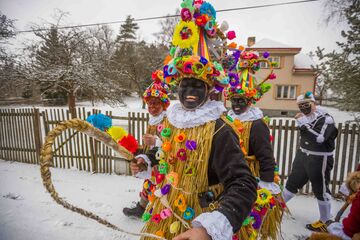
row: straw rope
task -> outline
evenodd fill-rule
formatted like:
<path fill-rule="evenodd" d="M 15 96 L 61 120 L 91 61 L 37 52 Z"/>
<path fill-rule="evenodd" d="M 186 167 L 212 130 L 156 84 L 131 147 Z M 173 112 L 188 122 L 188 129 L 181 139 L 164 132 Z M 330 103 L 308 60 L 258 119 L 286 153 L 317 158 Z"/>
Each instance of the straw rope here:
<path fill-rule="evenodd" d="M 91 212 L 75 206 L 69 203 L 59 196 L 59 195 L 56 191 L 51 178 L 51 173 L 49 168 L 52 167 L 52 162 L 53 156 L 52 147 L 57 136 L 58 136 L 64 131 L 68 129 L 73 129 L 86 134 L 104 143 L 120 154 L 129 161 L 134 159 L 134 155 L 124 148 L 119 145 L 112 139 L 110 135 L 97 129 L 87 122 L 83 120 L 77 119 L 72 119 L 67 121 L 62 122 L 49 132 L 42 147 L 40 158 L 40 168 L 43 184 L 54 200 L 65 208 L 89 218 L 90 218 L 110 228 L 129 235 L 147 237 L 159 239 L 166 240 L 166 239 L 153 234 L 143 233 L 134 233 L 124 230 Z"/>

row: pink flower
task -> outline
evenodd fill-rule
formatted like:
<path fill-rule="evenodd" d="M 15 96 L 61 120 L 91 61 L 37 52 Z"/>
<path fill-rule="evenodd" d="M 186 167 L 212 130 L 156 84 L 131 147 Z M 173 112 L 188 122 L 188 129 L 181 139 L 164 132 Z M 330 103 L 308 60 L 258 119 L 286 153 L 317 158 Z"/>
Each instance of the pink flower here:
<path fill-rule="evenodd" d="M 183 8 L 181 11 L 181 17 L 183 21 L 190 21 L 192 19 L 192 15 L 190 10 L 187 8 Z"/>
<path fill-rule="evenodd" d="M 230 40 L 234 40 L 232 39 L 236 38 L 236 34 L 235 31 L 230 31 L 228 32 L 227 33 L 227 38 Z"/>
<path fill-rule="evenodd" d="M 271 73 L 269 77 L 270 80 L 276 79 L 276 74 L 275 73 Z"/>
<path fill-rule="evenodd" d="M 196 8 L 200 8 L 201 4 L 202 6 L 203 0 L 194 0 L 194 5 Z"/>

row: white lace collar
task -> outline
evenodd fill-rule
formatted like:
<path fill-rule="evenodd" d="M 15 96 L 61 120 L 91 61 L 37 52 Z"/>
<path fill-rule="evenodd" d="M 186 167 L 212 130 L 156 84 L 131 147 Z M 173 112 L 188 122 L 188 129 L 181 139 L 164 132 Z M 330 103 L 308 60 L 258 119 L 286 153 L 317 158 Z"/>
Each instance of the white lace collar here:
<path fill-rule="evenodd" d="M 157 116 L 154 116 L 150 115 L 149 120 L 149 125 L 158 125 L 163 119 L 166 115 L 166 111 L 163 111 L 162 113 Z"/>
<path fill-rule="evenodd" d="M 324 109 L 318 106 L 316 106 L 316 110 L 311 114 L 307 116 L 305 115 L 297 119 L 296 119 L 299 126 L 301 126 L 305 124 L 311 123 L 315 120 L 327 114 L 327 111 Z"/>
<path fill-rule="evenodd" d="M 193 111 L 185 110 L 180 103 L 174 104 L 173 106 L 169 107 L 166 114 L 169 121 L 172 125 L 178 128 L 190 128 L 202 125 L 210 121 L 218 120 L 226 109 L 223 102 L 217 101 L 207 101 L 204 105 L 197 109 Z"/>
<path fill-rule="evenodd" d="M 264 118 L 263 113 L 259 108 L 255 107 L 249 107 L 249 109 L 245 112 L 238 115 L 234 113 L 232 109 L 228 112 L 228 116 L 230 116 L 233 120 L 238 119 L 241 121 L 253 121 Z"/>

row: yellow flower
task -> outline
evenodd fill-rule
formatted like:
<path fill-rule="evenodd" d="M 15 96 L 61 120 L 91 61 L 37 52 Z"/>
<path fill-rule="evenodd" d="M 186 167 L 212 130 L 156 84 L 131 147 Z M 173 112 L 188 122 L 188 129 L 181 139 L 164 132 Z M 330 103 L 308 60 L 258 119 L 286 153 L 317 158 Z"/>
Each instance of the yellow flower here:
<path fill-rule="evenodd" d="M 271 198 L 272 198 L 272 195 L 270 191 L 264 188 L 257 190 L 257 197 L 256 204 L 261 205 L 259 206 L 263 206 L 269 203 Z"/>
<path fill-rule="evenodd" d="M 198 28 L 195 24 L 195 23 L 191 21 L 187 22 L 181 20 L 175 28 L 172 42 L 174 46 L 178 46 L 183 49 L 189 48 L 193 46 L 198 43 L 199 37 L 198 32 Z"/>

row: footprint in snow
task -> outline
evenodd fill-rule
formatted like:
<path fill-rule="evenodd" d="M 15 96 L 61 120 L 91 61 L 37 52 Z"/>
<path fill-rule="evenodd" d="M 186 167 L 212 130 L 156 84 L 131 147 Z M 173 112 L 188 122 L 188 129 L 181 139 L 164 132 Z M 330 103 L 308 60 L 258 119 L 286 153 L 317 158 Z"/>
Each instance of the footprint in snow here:
<path fill-rule="evenodd" d="M 3 195 L 4 198 L 6 198 L 14 200 L 22 200 L 25 198 L 21 197 L 21 195 L 14 193 L 8 193 L 7 195 Z"/>

